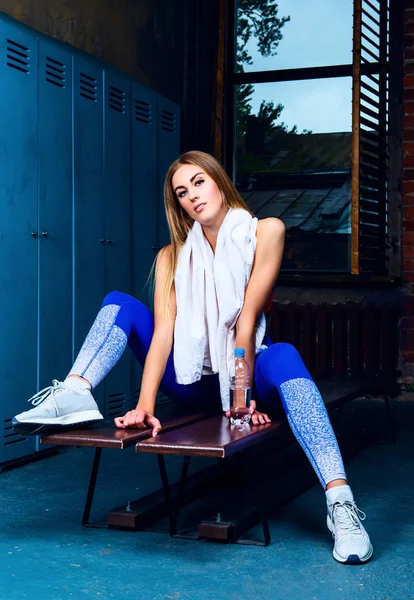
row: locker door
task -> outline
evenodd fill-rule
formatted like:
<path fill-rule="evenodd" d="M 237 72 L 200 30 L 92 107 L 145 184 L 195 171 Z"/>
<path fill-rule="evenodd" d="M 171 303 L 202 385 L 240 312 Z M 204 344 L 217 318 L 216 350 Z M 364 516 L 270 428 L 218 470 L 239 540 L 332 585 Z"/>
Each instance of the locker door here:
<path fill-rule="evenodd" d="M 154 260 L 157 243 L 158 194 L 159 190 L 157 156 L 157 96 L 155 92 L 137 83 L 133 83 L 132 88 L 131 123 L 132 131 L 132 263 L 133 295 L 148 306 L 150 287 L 145 285 Z M 142 370 L 137 361 L 133 358 L 133 382 L 131 404 L 131 408 L 135 408 L 139 395 Z"/>
<path fill-rule="evenodd" d="M 131 290 L 131 167 L 130 86 L 128 79 L 110 69 L 105 69 L 104 127 L 104 167 L 105 211 L 105 277 L 106 293 L 115 290 L 130 294 Z M 130 397 L 131 367 L 131 354 L 127 349 L 119 362 L 109 374 L 105 380 L 105 417 L 111 418 L 125 413 Z"/>
<path fill-rule="evenodd" d="M 155 92 L 139 84 L 133 84 L 132 89 L 132 202 L 132 238 L 133 294 L 147 305 L 148 299 L 148 290 L 145 285 L 156 254 L 157 234 L 157 220 L 158 210 L 157 201 L 159 191 L 157 157 L 157 96 Z"/>
<path fill-rule="evenodd" d="M 72 354 L 72 58 L 69 52 L 62 49 L 59 45 L 39 40 L 39 137 L 38 154 L 39 198 L 38 220 L 39 242 L 39 375 L 41 388 L 51 384 L 53 378 L 63 379 L 70 369 Z"/>
<path fill-rule="evenodd" d="M 180 110 L 178 106 L 167 99 L 159 95 L 158 98 L 158 173 L 159 183 L 158 194 L 159 210 L 157 239 L 158 237 L 158 246 L 161 247 L 169 243 L 170 239 L 169 231 L 165 215 L 163 196 L 163 187 L 165 176 L 170 165 L 180 155 Z"/>
<path fill-rule="evenodd" d="M 0 328 L 1 335 L 0 354 L 0 366 L 2 389 L 2 400 L 0 404 L 0 463 L 35 452 L 35 437 L 26 439 L 13 431 L 10 425 L 11 418 L 16 414 L 31 407 L 26 402 L 37 390 L 37 239 L 37 39 L 16 27 L 0 20 L 0 78 L 2 92 L 0 96 Z"/>
<path fill-rule="evenodd" d="M 74 268 L 73 288 L 74 300 L 74 351 L 76 355 L 101 305 L 105 293 L 104 274 L 104 191 L 103 168 L 103 70 L 93 61 L 76 54 L 73 58 L 73 157 L 74 212 L 73 216 Z M 103 385 L 93 393 L 103 410 Z"/>

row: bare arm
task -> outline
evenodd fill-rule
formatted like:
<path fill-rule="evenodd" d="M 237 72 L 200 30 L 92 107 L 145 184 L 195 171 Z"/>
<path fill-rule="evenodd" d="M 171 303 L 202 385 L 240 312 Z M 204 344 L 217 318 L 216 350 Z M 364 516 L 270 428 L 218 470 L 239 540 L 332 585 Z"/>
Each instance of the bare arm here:
<path fill-rule="evenodd" d="M 245 294 L 244 304 L 236 325 L 236 347 L 245 347 L 245 357 L 250 367 L 251 377 L 249 382 L 252 389 L 255 355 L 256 325 L 278 276 L 283 255 L 285 228 L 282 222 L 275 218 L 270 218 L 259 221 L 257 232 L 257 242 L 255 258 L 251 275 Z M 255 419 L 253 414 L 253 423 L 266 421 L 259 418 Z M 251 402 L 254 409 L 256 404 Z"/>
<path fill-rule="evenodd" d="M 124 417 L 115 418 L 115 424 L 120 428 L 133 427 L 144 429 L 149 425 L 153 427 L 153 436 L 161 430 L 161 424 L 154 416 L 157 392 L 166 368 L 167 361 L 172 348 L 174 327 L 176 311 L 176 301 L 174 288 L 172 289 L 169 302 L 169 314 L 165 316 L 162 304 L 162 296 L 166 274 L 170 259 L 170 245 L 160 251 L 157 260 L 155 274 L 154 307 L 154 331 L 144 367 L 140 394 L 136 409 L 128 412 Z"/>
<path fill-rule="evenodd" d="M 168 358 L 172 349 L 176 307 L 175 291 L 173 287 L 171 292 L 169 304 L 169 315 L 164 315 L 162 304 L 162 296 L 166 272 L 170 258 L 170 248 L 166 247 L 160 252 L 157 262 L 155 274 L 154 307 L 154 331 L 151 343 L 146 359 L 144 367 L 140 396 L 138 402 L 137 407 L 148 411 L 153 412 L 155 407 L 156 397 L 159 385 L 164 374 Z"/>

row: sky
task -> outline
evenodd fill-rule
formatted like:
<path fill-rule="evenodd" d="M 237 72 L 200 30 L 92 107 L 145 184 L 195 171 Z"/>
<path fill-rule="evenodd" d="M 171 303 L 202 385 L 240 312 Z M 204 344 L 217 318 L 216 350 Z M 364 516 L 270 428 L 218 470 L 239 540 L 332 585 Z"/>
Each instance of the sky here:
<path fill-rule="evenodd" d="M 353 0 L 279 0 L 278 17 L 290 16 L 290 21 L 286 23 L 282 29 L 282 36 L 276 57 L 262 58 L 253 39 L 249 44 L 248 49 L 254 64 L 244 66 L 244 71 L 281 69 L 342 64 L 350 64 L 352 60 L 352 34 Z M 351 110 L 352 82 L 350 78 L 322 79 L 307 81 L 255 84 L 255 90 L 252 100 L 253 113 L 257 113 L 262 100 L 271 100 L 276 104 L 281 103 L 285 107 L 278 122 L 282 121 L 290 128 L 296 124 L 299 132 L 305 129 L 311 130 L 315 133 L 351 131 Z"/>

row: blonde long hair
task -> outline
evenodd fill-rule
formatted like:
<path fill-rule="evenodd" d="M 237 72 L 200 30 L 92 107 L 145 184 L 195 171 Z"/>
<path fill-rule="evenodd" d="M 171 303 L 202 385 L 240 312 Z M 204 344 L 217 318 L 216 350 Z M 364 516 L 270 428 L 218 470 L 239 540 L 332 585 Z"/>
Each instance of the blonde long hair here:
<path fill-rule="evenodd" d="M 170 252 L 162 299 L 164 314 L 168 314 L 169 300 L 180 251 L 186 240 L 188 233 L 193 228 L 194 220 L 184 210 L 181 206 L 172 185 L 173 176 L 182 165 L 193 165 L 200 168 L 213 179 L 222 194 L 225 206 L 229 208 L 242 208 L 254 216 L 221 165 L 212 155 L 199 151 L 189 151 L 184 153 L 172 163 L 166 175 L 164 186 L 164 203 L 171 241 Z"/>

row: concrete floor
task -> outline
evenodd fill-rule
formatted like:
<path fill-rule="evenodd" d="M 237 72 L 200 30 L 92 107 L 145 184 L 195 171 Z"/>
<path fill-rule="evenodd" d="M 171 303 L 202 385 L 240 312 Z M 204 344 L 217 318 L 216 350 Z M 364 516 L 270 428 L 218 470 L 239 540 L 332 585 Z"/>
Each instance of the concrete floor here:
<path fill-rule="evenodd" d="M 374 443 L 346 463 L 348 476 L 359 505 L 367 514 L 366 525 L 374 546 L 374 557 L 370 563 L 356 567 L 340 565 L 332 557 L 332 539 L 325 525 L 324 494 L 317 483 L 271 515 L 272 544 L 266 548 L 178 540 L 159 533 L 133 532 L 81 528 L 80 523 L 92 456 L 91 449 L 78 449 L 4 471 L 0 476 L 0 600 L 29 599 L 36 600 L 96 599 L 173 600 L 232 600 L 247 599 L 292 600 L 358 599 L 365 600 L 414 600 L 414 443 L 414 404 L 398 402 L 392 406 L 397 423 L 397 445 Z M 108 452 L 104 455 L 97 493 L 95 514 L 100 514 L 159 487 L 157 464 L 154 457 L 125 452 Z M 177 459 L 170 459 L 168 467 L 177 475 L 179 465 Z"/>

